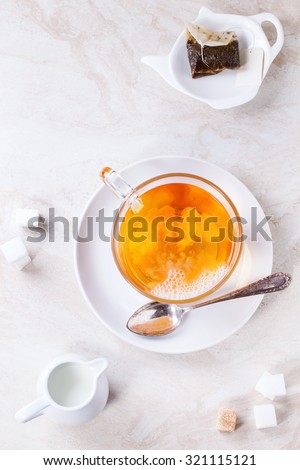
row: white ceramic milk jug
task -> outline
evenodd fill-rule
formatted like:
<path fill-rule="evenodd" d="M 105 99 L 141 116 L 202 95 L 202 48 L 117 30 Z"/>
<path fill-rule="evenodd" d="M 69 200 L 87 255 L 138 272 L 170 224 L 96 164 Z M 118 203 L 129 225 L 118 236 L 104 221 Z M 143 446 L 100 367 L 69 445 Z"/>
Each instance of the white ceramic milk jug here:
<path fill-rule="evenodd" d="M 82 424 L 92 419 L 103 410 L 107 402 L 109 389 L 108 381 L 104 372 L 109 364 L 105 358 L 99 358 L 92 360 L 88 360 L 81 356 L 70 354 L 59 357 L 48 364 L 41 374 L 38 381 L 38 393 L 39 397 L 31 403 L 17 412 L 15 416 L 16 420 L 22 424 L 42 415 L 46 415 L 50 419 L 55 422 L 68 425 L 73 425 Z"/>

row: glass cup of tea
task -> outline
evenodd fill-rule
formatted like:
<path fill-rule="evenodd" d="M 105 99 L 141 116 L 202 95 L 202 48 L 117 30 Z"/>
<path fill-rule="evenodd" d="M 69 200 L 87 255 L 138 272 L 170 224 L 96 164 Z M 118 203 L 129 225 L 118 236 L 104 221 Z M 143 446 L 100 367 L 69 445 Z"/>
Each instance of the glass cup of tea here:
<path fill-rule="evenodd" d="M 100 172 L 104 182 L 122 201 L 113 225 L 112 234 L 112 251 L 116 265 L 125 280 L 141 293 L 152 300 L 165 303 L 192 304 L 211 294 L 223 285 L 235 269 L 241 254 L 243 237 L 242 226 L 238 212 L 232 201 L 220 188 L 210 181 L 199 176 L 186 173 L 176 173 L 164 174 L 150 179 L 140 184 L 134 189 L 115 171 L 107 167 Z"/>

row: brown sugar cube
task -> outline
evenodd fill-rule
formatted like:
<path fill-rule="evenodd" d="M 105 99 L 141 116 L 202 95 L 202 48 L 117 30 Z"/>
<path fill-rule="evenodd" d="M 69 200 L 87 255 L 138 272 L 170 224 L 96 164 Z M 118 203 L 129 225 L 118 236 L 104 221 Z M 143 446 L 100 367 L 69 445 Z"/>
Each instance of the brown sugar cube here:
<path fill-rule="evenodd" d="M 235 412 L 233 410 L 227 409 L 219 409 L 218 415 L 217 426 L 217 430 L 224 432 L 234 432 L 235 430 L 237 417 Z"/>

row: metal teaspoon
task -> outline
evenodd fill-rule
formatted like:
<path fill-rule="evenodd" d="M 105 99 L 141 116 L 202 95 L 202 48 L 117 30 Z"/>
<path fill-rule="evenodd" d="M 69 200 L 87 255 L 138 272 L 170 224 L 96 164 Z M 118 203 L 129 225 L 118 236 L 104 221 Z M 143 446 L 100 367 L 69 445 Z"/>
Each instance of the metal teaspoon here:
<path fill-rule="evenodd" d="M 288 274 L 280 272 L 266 277 L 234 291 L 216 298 L 194 305 L 187 307 L 180 307 L 180 305 L 155 302 L 151 302 L 138 309 L 129 319 L 127 323 L 127 328 L 134 333 L 145 336 L 160 336 L 168 334 L 176 330 L 179 326 L 185 314 L 197 308 L 225 301 L 249 296 L 276 292 L 285 289 L 290 285 L 292 277 Z"/>

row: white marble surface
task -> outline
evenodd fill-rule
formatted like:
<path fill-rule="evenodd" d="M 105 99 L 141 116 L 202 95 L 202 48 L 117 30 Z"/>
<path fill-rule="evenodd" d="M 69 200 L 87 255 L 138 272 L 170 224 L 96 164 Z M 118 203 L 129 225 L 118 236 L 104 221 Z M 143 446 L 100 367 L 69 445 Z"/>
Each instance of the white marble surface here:
<path fill-rule="evenodd" d="M 156 355 L 129 346 L 107 331 L 89 310 L 78 289 L 73 270 L 72 243 L 64 243 L 60 232 L 55 243 L 26 244 L 34 261 L 26 272 L 15 272 L 0 258 L 0 363 L 1 419 L 0 446 L 5 449 L 81 449 L 213 449 L 300 449 L 300 394 L 278 399 L 276 403 L 279 424 L 277 428 L 261 431 L 255 429 L 252 406 L 266 402 L 253 388 L 263 371 L 284 372 L 288 388 L 300 383 L 300 346 L 299 283 L 300 227 L 298 214 L 300 201 L 299 124 L 300 107 L 299 40 L 299 1 L 207 0 L 206 4 L 218 11 L 252 14 L 270 10 L 282 20 L 286 36 L 285 47 L 273 65 L 255 100 L 239 108 L 219 112 L 174 91 L 156 74 L 139 62 L 142 55 L 154 53 L 166 54 L 182 27 L 182 20 L 192 20 L 200 5 L 196 0 L 82 0 L 2 0 L 0 7 L 0 84 L 1 96 L 0 119 L 0 244 L 19 233 L 14 223 L 14 210 L 20 207 L 37 207 L 44 213 L 53 206 L 58 214 L 70 217 L 78 215 L 89 197 L 99 185 L 98 170 L 104 163 L 120 169 L 129 162 L 161 154 L 186 154 L 216 163 L 235 174 L 250 188 L 273 219 L 271 223 L 275 250 L 274 270 L 288 270 L 294 275 L 294 282 L 288 291 L 266 298 L 257 313 L 243 329 L 219 345 L 202 352 L 179 356 Z M 41 418 L 21 426 L 14 421 L 14 412 L 35 397 L 35 381 L 45 362 L 64 352 L 79 352 L 94 357 L 105 354 L 109 359 L 110 401 L 102 416 L 81 428 L 64 428 Z M 218 433 L 215 428 L 218 407 L 225 404 L 233 406 L 241 420 L 237 431 L 230 435 Z"/>

